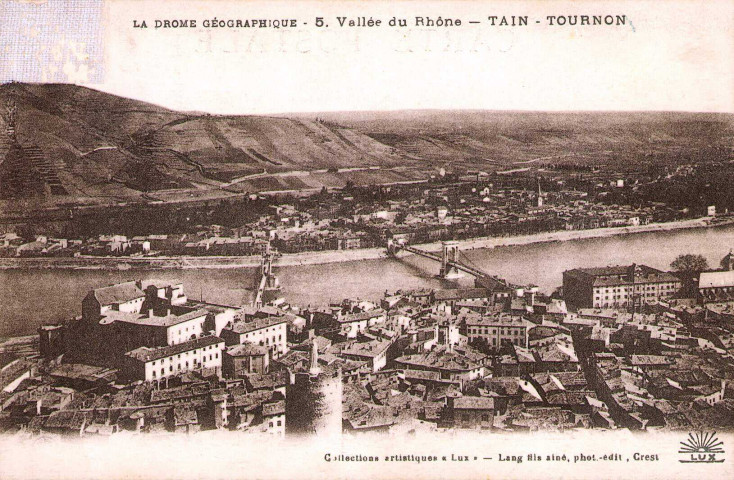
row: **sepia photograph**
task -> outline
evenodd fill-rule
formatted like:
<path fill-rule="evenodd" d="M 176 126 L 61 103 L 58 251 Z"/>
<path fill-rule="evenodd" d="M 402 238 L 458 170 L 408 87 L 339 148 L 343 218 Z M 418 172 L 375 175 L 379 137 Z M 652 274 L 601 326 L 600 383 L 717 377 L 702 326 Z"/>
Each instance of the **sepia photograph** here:
<path fill-rule="evenodd" d="M 0 478 L 724 478 L 734 474 L 734 6 L 733 2 L 529 1 L 271 2 L 6 0 L 0 11 Z"/>

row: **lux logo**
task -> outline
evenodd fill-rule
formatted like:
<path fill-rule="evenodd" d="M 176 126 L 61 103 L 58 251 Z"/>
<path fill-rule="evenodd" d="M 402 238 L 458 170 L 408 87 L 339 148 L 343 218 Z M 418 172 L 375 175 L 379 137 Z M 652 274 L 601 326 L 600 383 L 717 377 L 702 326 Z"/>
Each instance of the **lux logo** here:
<path fill-rule="evenodd" d="M 725 450 L 721 447 L 724 443 L 716 438 L 715 433 L 706 433 L 701 432 L 694 434 L 689 434 L 687 441 L 680 442 L 681 446 L 679 453 L 684 454 L 690 454 L 690 459 L 680 459 L 680 463 L 724 463 L 724 458 L 717 458 L 717 454 L 723 454 Z"/>

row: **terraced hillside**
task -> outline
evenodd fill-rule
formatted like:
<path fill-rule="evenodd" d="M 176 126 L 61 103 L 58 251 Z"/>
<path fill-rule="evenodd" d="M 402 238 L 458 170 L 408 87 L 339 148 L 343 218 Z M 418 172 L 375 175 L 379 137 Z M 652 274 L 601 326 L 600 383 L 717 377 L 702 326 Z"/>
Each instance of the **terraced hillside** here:
<path fill-rule="evenodd" d="M 536 168 L 583 165 L 615 169 L 638 168 L 650 162 L 674 164 L 729 159 L 734 145 L 734 115 L 722 114 L 655 113 L 554 113 L 466 111 L 454 112 L 423 111 L 328 114 L 302 114 L 285 117 L 249 116 L 222 116 L 176 111 L 74 85 L 13 83 L 0 85 L 0 139 L 0 209 L 26 211 L 41 207 L 79 205 L 102 205 L 135 202 L 175 202 L 226 197 L 235 194 L 269 191 L 318 190 L 324 187 L 341 187 L 347 184 L 382 184 L 424 180 L 442 166 L 457 171 L 508 171 L 529 166 Z"/>
<path fill-rule="evenodd" d="M 314 171 L 314 175 L 359 167 L 391 168 L 405 165 L 405 160 L 391 148 L 364 134 L 334 124 L 311 120 L 247 116 L 218 116 L 177 112 L 156 106 L 72 85 L 32 85 L 15 83 L 0 86 L 0 105 L 13 105 L 17 110 L 11 136 L 1 124 L 0 194 L 5 199 L 36 199 L 55 202 L 103 203 L 155 197 L 158 192 L 167 197 L 193 195 L 227 195 L 232 193 L 271 190 L 293 190 L 337 186 L 340 182 L 327 179 L 299 179 Z"/>

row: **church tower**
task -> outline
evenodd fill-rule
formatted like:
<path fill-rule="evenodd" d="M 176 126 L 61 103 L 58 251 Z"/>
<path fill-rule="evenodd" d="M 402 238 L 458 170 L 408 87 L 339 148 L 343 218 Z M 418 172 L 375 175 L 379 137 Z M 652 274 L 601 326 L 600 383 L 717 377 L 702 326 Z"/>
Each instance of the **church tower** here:
<path fill-rule="evenodd" d="M 540 180 L 538 177 L 538 188 L 537 207 L 539 207 L 539 208 L 543 206 L 543 200 L 541 188 L 540 184 Z"/>

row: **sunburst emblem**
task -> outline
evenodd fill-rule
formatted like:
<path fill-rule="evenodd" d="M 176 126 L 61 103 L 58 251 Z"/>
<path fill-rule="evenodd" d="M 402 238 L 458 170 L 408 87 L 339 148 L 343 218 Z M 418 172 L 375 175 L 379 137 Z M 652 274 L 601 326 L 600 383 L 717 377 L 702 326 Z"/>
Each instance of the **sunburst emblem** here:
<path fill-rule="evenodd" d="M 678 453 L 725 453 L 721 446 L 724 443 L 716 438 L 716 432 L 710 433 L 699 432 L 694 434 L 689 433 L 688 439 L 679 443 L 682 445 Z"/>

